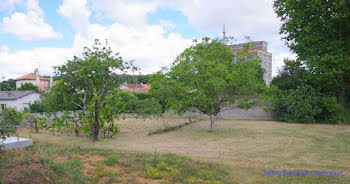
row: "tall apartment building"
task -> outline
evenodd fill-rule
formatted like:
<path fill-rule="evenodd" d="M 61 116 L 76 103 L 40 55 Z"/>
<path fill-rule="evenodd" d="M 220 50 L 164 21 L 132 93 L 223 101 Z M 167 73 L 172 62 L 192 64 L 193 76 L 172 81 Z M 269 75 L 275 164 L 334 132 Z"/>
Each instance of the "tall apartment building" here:
<path fill-rule="evenodd" d="M 264 76 L 264 80 L 267 85 L 270 85 L 272 78 L 272 53 L 268 52 L 267 47 L 268 49 L 268 45 L 267 42 L 263 41 L 256 41 L 249 49 L 249 53 L 250 53 L 255 56 L 259 56 L 262 60 L 262 64 L 261 62 L 262 67 L 265 71 Z M 236 55 L 236 53 L 243 49 L 243 47 L 242 47 L 244 43 L 239 44 L 228 45 L 231 49 L 233 54 Z"/>

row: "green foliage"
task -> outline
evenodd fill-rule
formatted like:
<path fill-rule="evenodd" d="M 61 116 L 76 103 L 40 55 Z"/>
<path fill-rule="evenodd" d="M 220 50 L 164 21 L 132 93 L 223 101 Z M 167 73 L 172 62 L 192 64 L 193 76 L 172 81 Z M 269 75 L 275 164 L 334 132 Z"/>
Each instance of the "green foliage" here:
<path fill-rule="evenodd" d="M 277 95 L 278 101 L 276 101 L 274 105 L 275 107 L 274 111 L 279 119 L 284 121 L 291 122 L 311 123 L 315 121 L 315 117 L 322 111 L 319 106 L 318 99 L 315 89 L 310 86 L 298 86 L 297 89 L 281 90 Z"/>
<path fill-rule="evenodd" d="M 8 80 L 0 82 L 0 91 L 9 91 L 16 90 L 16 84 L 15 80 L 11 79 L 8 79 Z"/>
<path fill-rule="evenodd" d="M 60 77 L 56 83 L 48 92 L 44 93 L 43 102 L 43 106 L 50 112 L 64 111 L 63 117 L 55 117 L 48 129 L 68 134 L 73 132 L 77 135 L 83 132 L 93 136 L 93 140 L 97 141 L 101 132 L 104 137 L 111 137 L 115 135 L 119 132 L 119 128 L 115 121 L 119 119 L 121 114 L 126 113 L 132 113 L 141 115 L 145 117 L 154 114 L 159 114 L 161 108 L 155 99 L 151 98 L 145 98 L 141 100 L 135 95 L 122 92 L 118 89 L 121 81 L 115 79 L 123 75 L 117 75 L 113 72 L 120 72 L 122 73 L 131 68 L 135 69 L 131 62 L 125 62 L 119 55 L 119 53 L 114 53 L 109 46 L 107 40 L 105 45 L 102 45 L 99 40 L 95 40 L 95 44 L 90 48 L 84 47 L 83 58 L 75 57 L 64 65 L 56 67 L 56 75 Z"/>
<path fill-rule="evenodd" d="M 50 90 L 45 91 L 42 95 L 42 105 L 44 108 L 46 113 L 47 112 L 68 111 L 81 110 L 81 107 L 82 103 L 80 99 L 82 96 L 72 95 L 69 94 L 73 94 L 73 91 L 68 89 L 64 84 L 62 80 L 58 80 L 50 89 Z"/>
<path fill-rule="evenodd" d="M 42 101 L 38 100 L 40 101 L 35 101 L 34 103 L 30 104 L 29 105 L 29 112 L 34 113 L 41 113 L 45 112 L 45 109 L 43 103 L 42 105 Z"/>
<path fill-rule="evenodd" d="M 113 76 L 113 72 L 116 71 L 122 72 L 130 67 L 129 63 L 123 61 L 118 52 L 115 55 L 109 46 L 107 40 L 105 45 L 102 45 L 99 40 L 95 40 L 94 45 L 90 48 L 84 47 L 83 58 L 74 57 L 73 60 L 69 60 L 66 64 L 58 67 L 55 67 L 57 75 L 61 77 L 59 83 L 58 90 L 63 93 L 62 98 L 63 102 L 74 106 L 80 110 L 82 115 L 87 121 L 91 128 L 91 135 L 93 135 L 93 140 L 97 142 L 99 133 L 101 127 L 104 127 L 104 123 L 111 120 L 115 114 L 111 112 L 110 104 L 106 102 L 112 102 L 110 95 L 114 95 L 109 92 L 117 90 Z"/>
<path fill-rule="evenodd" d="M 119 92 L 117 93 L 116 94 L 117 101 L 115 104 L 115 110 L 120 113 L 127 114 L 132 114 L 139 115 L 143 117 L 147 117 L 153 115 L 157 116 L 161 116 L 162 110 L 160 105 L 156 99 L 150 95 L 139 93 Z"/>
<path fill-rule="evenodd" d="M 150 80 L 152 89 L 150 93 L 158 96 L 161 102 L 178 113 L 181 114 L 193 108 L 201 112 L 210 116 L 216 116 L 225 105 L 237 104 L 239 107 L 248 108 L 252 105 L 249 97 L 253 96 L 260 92 L 264 89 L 265 85 L 262 79 L 261 66 L 261 59 L 257 57 L 253 57 L 249 54 L 248 49 L 251 45 L 251 43 L 244 45 L 244 49 L 238 53 L 235 60 L 230 48 L 223 44 L 221 39 L 202 38 L 202 42 L 198 43 L 184 50 L 175 60 L 169 72 L 160 72 L 152 76 Z"/>
<path fill-rule="evenodd" d="M 45 117 L 35 116 L 28 112 L 23 115 L 23 121 L 22 125 L 27 126 L 32 129 L 34 129 L 37 134 L 39 131 L 39 129 L 44 129 L 42 128 L 46 127 L 46 119 Z"/>
<path fill-rule="evenodd" d="M 170 88 L 166 87 L 169 85 L 165 73 L 165 71 L 163 70 L 151 75 L 150 76 L 150 80 L 149 78 L 151 88 L 149 92 L 149 95 L 153 96 L 158 102 L 161 106 L 162 108 L 162 112 L 166 112 L 165 111 L 167 108 L 167 100 L 168 98 L 171 94 Z"/>
<path fill-rule="evenodd" d="M 282 90 L 295 89 L 299 86 L 302 85 L 314 85 L 312 82 L 312 76 L 307 69 L 307 67 L 299 60 L 284 59 L 284 65 L 278 76 L 274 77 L 270 85 L 272 86 L 276 86 L 277 88 Z"/>
<path fill-rule="evenodd" d="M 270 96 L 270 101 L 274 102 L 272 106 L 272 110 L 278 119 L 289 122 L 311 123 L 317 121 L 322 121 L 335 122 L 333 118 L 336 112 L 340 109 L 340 105 L 338 104 L 337 99 L 333 94 L 321 91 L 313 81 L 314 75 L 309 72 L 305 66 L 299 61 L 285 60 L 285 65 L 282 71 L 280 71 L 279 75 L 272 80 L 271 86 L 266 96 Z"/>
<path fill-rule="evenodd" d="M 7 136 L 9 136 L 16 133 L 16 126 L 21 124 L 23 116 L 22 117 L 22 113 L 13 108 L 8 108 L 1 111 L 0 112 L 0 139 L 4 139 Z"/>
<path fill-rule="evenodd" d="M 117 154 L 112 154 L 107 157 L 107 159 L 103 162 L 107 165 L 110 166 L 118 162 L 120 158 L 121 157 Z"/>
<path fill-rule="evenodd" d="M 309 72 L 314 74 L 313 79 L 318 88 L 324 92 L 336 94 L 338 101 L 344 109 L 350 100 L 350 35 L 350 24 L 348 24 L 350 17 L 350 1 L 346 0 L 338 0 L 330 1 L 316 0 L 312 1 L 304 0 L 299 1 L 293 0 L 275 0 L 274 5 L 275 11 L 282 22 L 280 32 L 289 47 L 297 54 L 299 59 L 305 62 L 306 66 L 310 69 Z"/>
<path fill-rule="evenodd" d="M 39 92 L 39 90 L 37 86 L 31 83 L 25 83 L 21 85 L 17 90 L 23 91 L 26 90 L 33 90 L 37 92 Z"/>

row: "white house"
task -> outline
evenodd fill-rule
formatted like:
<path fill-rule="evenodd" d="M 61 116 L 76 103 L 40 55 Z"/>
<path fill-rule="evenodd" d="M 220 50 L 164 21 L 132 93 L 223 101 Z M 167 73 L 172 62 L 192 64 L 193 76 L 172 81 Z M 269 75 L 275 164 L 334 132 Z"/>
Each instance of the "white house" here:
<path fill-rule="evenodd" d="M 52 78 L 49 78 L 51 79 L 39 75 L 39 72 L 37 68 L 36 70 L 35 68 L 34 73 L 30 73 L 23 76 L 19 77 L 15 79 L 16 83 L 16 89 L 18 89 L 22 85 L 26 83 L 32 83 L 32 84 L 37 86 L 40 91 L 43 91 L 49 87 L 53 86 L 52 85 Z"/>
<path fill-rule="evenodd" d="M 29 104 L 31 104 L 40 99 L 40 94 L 32 90 L 27 90 L 25 91 L 0 91 L 0 110 L 11 107 L 21 111 L 25 109 L 23 108 L 29 108 Z"/>

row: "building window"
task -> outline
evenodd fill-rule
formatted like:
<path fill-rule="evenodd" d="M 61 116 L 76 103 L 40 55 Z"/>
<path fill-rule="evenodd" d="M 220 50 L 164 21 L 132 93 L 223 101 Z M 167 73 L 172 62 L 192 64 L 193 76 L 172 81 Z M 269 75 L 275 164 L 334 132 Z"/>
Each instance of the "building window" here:
<path fill-rule="evenodd" d="M 1 104 L 1 110 L 7 109 L 6 108 L 6 104 Z"/>

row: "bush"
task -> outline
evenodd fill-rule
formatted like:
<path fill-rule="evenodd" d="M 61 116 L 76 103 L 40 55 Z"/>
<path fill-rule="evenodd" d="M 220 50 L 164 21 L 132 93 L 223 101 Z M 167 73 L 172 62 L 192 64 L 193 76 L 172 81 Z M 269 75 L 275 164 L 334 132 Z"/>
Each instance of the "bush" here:
<path fill-rule="evenodd" d="M 5 139 L 6 136 L 9 136 L 16 133 L 16 126 L 20 124 L 22 121 L 22 113 L 13 108 L 8 108 L 1 111 L 0 112 L 0 139 Z"/>
<path fill-rule="evenodd" d="M 26 84 L 22 84 L 21 87 L 20 86 L 17 90 L 23 91 L 24 90 L 35 90 L 33 91 L 39 92 L 39 90 L 37 86 L 31 83 L 24 83 Z"/>
<path fill-rule="evenodd" d="M 105 164 L 109 166 L 113 165 L 114 164 L 119 161 L 120 156 L 116 154 L 113 154 L 109 155 L 105 161 Z"/>
<path fill-rule="evenodd" d="M 300 86 L 296 88 L 298 89 L 280 90 L 277 95 L 277 99 L 274 105 L 274 112 L 277 117 L 278 118 L 283 121 L 292 122 L 310 123 L 315 121 L 316 115 L 320 113 L 321 109 L 318 102 L 319 100 L 315 91 L 312 87 L 308 86 Z"/>
<path fill-rule="evenodd" d="M 278 90 L 273 108 L 273 111 L 277 118 L 283 121 L 289 122 L 310 123 L 317 121 L 329 121 L 333 114 L 340 109 L 340 105 L 338 104 L 335 96 L 325 95 L 321 93 L 309 85 L 299 86 L 295 89 L 282 90 Z"/>
<path fill-rule="evenodd" d="M 45 112 L 44 106 L 43 105 L 41 101 L 35 101 L 34 103 L 29 105 L 29 109 L 30 113 L 41 113 Z"/>

